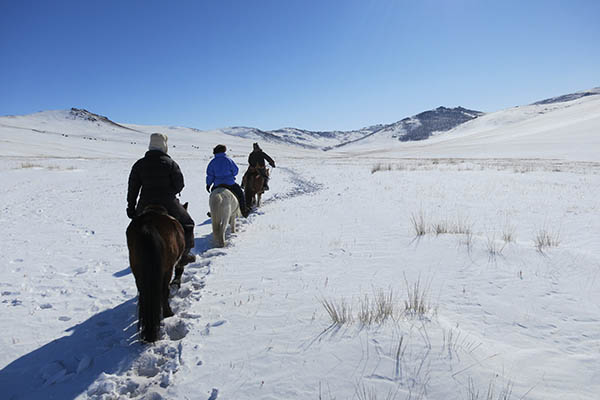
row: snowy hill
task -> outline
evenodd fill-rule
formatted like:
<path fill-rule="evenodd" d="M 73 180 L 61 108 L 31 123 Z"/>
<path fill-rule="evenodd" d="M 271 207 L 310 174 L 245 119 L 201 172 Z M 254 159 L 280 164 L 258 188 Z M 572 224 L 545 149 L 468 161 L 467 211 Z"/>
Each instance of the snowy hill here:
<path fill-rule="evenodd" d="M 368 138 L 376 137 L 378 140 L 383 138 L 404 141 L 423 140 L 429 138 L 432 134 L 449 130 L 465 122 L 484 114 L 478 111 L 470 110 L 460 107 L 453 108 L 439 107 L 437 109 L 423 112 L 412 117 L 406 118 L 391 124 L 379 124 L 352 131 L 312 131 L 294 128 L 284 128 L 271 131 L 262 131 L 255 128 L 238 127 L 223 129 L 223 133 L 277 143 L 291 144 L 311 148 L 328 150 L 359 142 Z"/>
<path fill-rule="evenodd" d="M 398 143 L 385 146 L 377 138 L 360 141 L 339 149 L 347 154 L 370 157 L 377 152 L 381 157 L 476 158 L 539 158 L 596 161 L 600 160 L 600 95 L 586 95 L 584 96 L 562 96 L 563 101 L 545 101 L 530 105 L 515 107 L 483 115 L 462 124 L 448 131 L 434 136 L 424 141 Z M 573 97 L 573 100 L 564 100 Z"/>
<path fill-rule="evenodd" d="M 351 133 L 314 133 L 290 128 L 269 132 L 240 127 L 206 131 L 180 127 L 121 124 L 83 110 L 50 111 L 24 116 L 0 117 L 0 182 L 2 186 L 0 249 L 0 388 L 5 399 L 149 400 L 176 399 L 380 399 L 413 400 L 463 399 L 596 400 L 600 391 L 598 362 L 600 310 L 600 96 L 588 94 L 508 109 L 478 116 L 425 140 L 401 141 L 407 127 L 427 125 L 438 133 L 444 126 L 444 115 L 470 114 L 469 110 L 446 109 L 397 123 L 397 128 L 382 133 L 383 125 Z M 195 263 L 186 266 L 180 290 L 173 290 L 170 302 L 176 316 L 164 319 L 160 340 L 151 346 L 140 343 L 136 332 L 136 286 L 127 261 L 125 200 L 130 167 L 146 151 L 151 131 L 169 135 L 169 153 L 181 166 L 187 184 L 181 195 L 195 221 Z M 225 248 L 214 248 L 204 178 L 213 145 L 224 142 L 243 172 L 252 143 L 257 139 L 277 163 L 263 205 L 238 223 Z M 341 139 L 352 143 L 323 152 Z"/>
<path fill-rule="evenodd" d="M 541 105 L 557 103 L 566 102 L 579 99 L 580 98 L 588 96 L 593 96 L 600 95 L 600 87 L 592 89 L 581 91 L 570 94 L 563 95 L 535 102 L 533 105 Z"/>
<path fill-rule="evenodd" d="M 437 109 L 423 112 L 412 117 L 406 118 L 395 123 L 381 126 L 374 130 L 368 134 L 353 140 L 344 141 L 333 147 L 338 148 L 351 144 L 379 141 L 382 139 L 392 139 L 404 142 L 409 141 L 418 141 L 427 139 L 434 134 L 444 132 L 456 127 L 466 122 L 476 118 L 484 114 L 481 112 L 467 109 L 460 107 L 453 108 L 439 107 Z"/>

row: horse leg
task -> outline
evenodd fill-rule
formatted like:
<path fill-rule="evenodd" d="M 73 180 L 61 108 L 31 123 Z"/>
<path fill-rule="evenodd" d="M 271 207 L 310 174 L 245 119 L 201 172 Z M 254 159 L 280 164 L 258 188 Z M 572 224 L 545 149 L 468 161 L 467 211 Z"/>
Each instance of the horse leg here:
<path fill-rule="evenodd" d="M 256 207 L 259 207 L 261 202 L 262 193 L 258 193 L 257 196 L 257 201 L 256 205 L 257 203 Z"/>
<path fill-rule="evenodd" d="M 163 277 L 162 298 L 161 297 L 163 313 L 163 318 L 172 317 L 174 314 L 170 307 L 169 302 L 169 296 L 170 292 L 169 287 L 170 276 L 172 273 L 172 267 L 167 271 L 171 273 L 165 273 L 166 276 Z"/>
<path fill-rule="evenodd" d="M 236 226 L 235 221 L 236 223 L 236 219 L 235 215 L 231 215 L 230 219 L 229 220 L 229 224 L 231 228 L 231 233 L 235 233 L 236 231 Z"/>
<path fill-rule="evenodd" d="M 179 261 L 176 265 L 175 270 L 175 275 L 172 281 L 171 280 L 171 285 L 172 285 L 176 286 L 179 290 L 181 283 L 181 278 L 184 271 L 184 265 L 180 262 Z"/>

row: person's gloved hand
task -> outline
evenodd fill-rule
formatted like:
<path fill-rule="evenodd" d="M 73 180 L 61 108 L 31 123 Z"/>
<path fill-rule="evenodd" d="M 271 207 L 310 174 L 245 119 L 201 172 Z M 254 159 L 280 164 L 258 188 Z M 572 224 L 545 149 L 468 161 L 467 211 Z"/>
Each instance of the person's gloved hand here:
<path fill-rule="evenodd" d="M 210 185 L 206 185 L 206 188 L 207 192 L 211 193 L 210 192 L 210 189 L 211 185 L 209 184 Z"/>
<path fill-rule="evenodd" d="M 273 164 L 272 162 L 271 167 L 274 168 L 276 167 L 274 162 Z"/>
<path fill-rule="evenodd" d="M 136 215 L 135 211 L 135 207 L 130 207 L 128 206 L 126 210 L 127 214 L 127 216 L 131 219 L 133 219 Z"/>

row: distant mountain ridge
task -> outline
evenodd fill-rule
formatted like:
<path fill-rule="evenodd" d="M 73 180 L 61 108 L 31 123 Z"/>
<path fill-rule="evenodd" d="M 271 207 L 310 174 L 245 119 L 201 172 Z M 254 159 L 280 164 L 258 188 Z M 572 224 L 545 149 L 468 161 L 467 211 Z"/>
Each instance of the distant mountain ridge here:
<path fill-rule="evenodd" d="M 84 109 L 73 108 L 69 112 L 67 118 L 75 120 L 83 120 L 93 122 L 97 122 L 115 126 L 120 128 L 129 130 L 136 131 L 136 130 L 126 127 L 115 122 L 104 116 L 96 114 Z"/>
<path fill-rule="evenodd" d="M 580 98 L 595 95 L 600 95 L 600 86 L 592 89 L 559 96 L 546 99 L 532 103 L 532 105 L 543 105 L 564 102 L 576 100 Z"/>
<path fill-rule="evenodd" d="M 312 131 L 295 128 L 285 128 L 269 131 L 265 131 L 248 127 L 235 127 L 220 129 L 224 134 L 247 137 L 259 140 L 302 146 L 308 148 L 319 148 L 326 151 L 344 146 L 377 136 L 402 141 L 424 140 L 437 132 L 444 132 L 484 114 L 482 112 L 461 107 L 449 108 L 441 106 L 433 110 L 426 111 L 390 124 L 379 124 L 356 130 L 346 131 Z"/>
<path fill-rule="evenodd" d="M 218 129 L 213 131 L 223 134 L 255 140 L 301 147 L 311 149 L 331 150 L 354 144 L 365 144 L 380 141 L 392 143 L 425 140 L 436 134 L 449 131 L 467 122 L 482 116 L 484 112 L 468 109 L 460 106 L 452 108 L 441 106 L 435 109 L 425 111 L 389 124 L 378 124 L 355 130 L 345 131 L 313 131 L 290 127 L 273 130 L 262 130 L 257 128 L 240 126 Z M 108 125 L 112 129 L 121 129 L 141 133 L 147 132 L 144 126 L 136 125 L 126 126 L 115 122 L 104 116 L 96 114 L 84 109 L 72 108 L 68 110 L 61 110 L 54 112 L 54 118 L 58 118 L 65 122 L 72 120 L 98 128 L 102 125 Z M 545 106 L 550 104 L 573 101 L 584 97 L 600 95 L 600 87 L 541 100 L 531 104 L 531 106 Z M 30 120 L 28 128 L 36 131 L 45 130 L 44 123 L 38 124 L 30 124 L 35 120 Z M 6 116 L 6 122 L 23 117 L 15 116 Z M 48 112 L 41 112 L 30 116 L 46 114 Z M 200 133 L 200 129 L 188 128 Z M 176 127 L 163 127 L 168 130 Z"/>
<path fill-rule="evenodd" d="M 459 125 L 485 114 L 479 111 L 466 109 L 462 107 L 448 108 L 441 106 L 438 108 L 420 113 L 414 116 L 405 118 L 397 122 L 383 126 L 370 134 L 356 140 L 349 142 L 345 142 L 333 147 L 337 148 L 372 137 L 386 137 L 404 142 L 409 141 L 425 140 L 435 133 L 440 132 L 444 132 L 454 128 Z"/>

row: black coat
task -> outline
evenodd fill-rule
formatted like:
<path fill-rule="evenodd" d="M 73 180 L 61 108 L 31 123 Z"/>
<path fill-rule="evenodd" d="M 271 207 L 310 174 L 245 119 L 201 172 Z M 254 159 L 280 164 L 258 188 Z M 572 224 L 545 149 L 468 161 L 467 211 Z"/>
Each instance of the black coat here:
<path fill-rule="evenodd" d="M 149 150 L 145 155 L 134 164 L 130 173 L 128 183 L 128 192 L 127 196 L 128 208 L 134 209 L 141 189 L 140 199 L 140 203 L 148 204 L 154 202 L 165 205 L 174 201 L 177 194 L 181 192 L 184 187 L 184 180 L 183 175 L 177 163 L 166 154 L 160 151 L 154 150 Z"/>
<path fill-rule="evenodd" d="M 274 167 L 275 163 L 272 158 L 265 153 L 261 150 L 255 150 L 250 153 L 250 154 L 248 158 L 248 162 L 250 166 L 255 167 L 265 167 L 265 160 L 272 166 Z"/>

